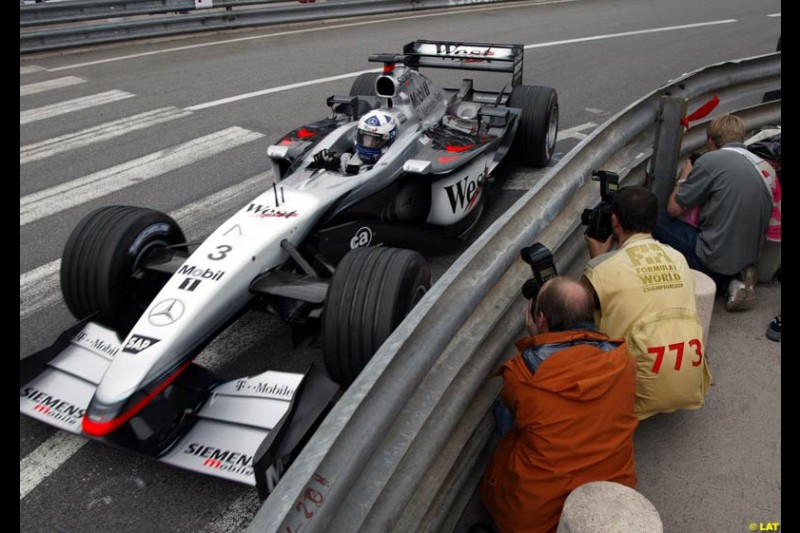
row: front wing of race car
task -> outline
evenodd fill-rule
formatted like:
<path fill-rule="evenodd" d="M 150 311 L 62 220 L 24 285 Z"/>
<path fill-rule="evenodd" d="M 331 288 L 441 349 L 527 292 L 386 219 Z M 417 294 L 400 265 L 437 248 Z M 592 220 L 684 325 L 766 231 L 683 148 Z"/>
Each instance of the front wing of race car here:
<path fill-rule="evenodd" d="M 223 382 L 196 364 L 186 363 L 171 381 L 160 384 L 146 395 L 147 401 L 139 412 L 125 424 L 106 437 L 97 438 L 83 431 L 83 418 L 97 386 L 110 362 L 121 347 L 116 332 L 93 322 L 82 321 L 66 332 L 50 347 L 20 361 L 20 413 L 74 434 L 78 434 L 157 459 L 162 462 L 197 472 L 256 486 L 264 499 L 296 454 L 327 412 L 339 387 L 313 366 L 304 374 L 269 371 L 256 375 Z"/>

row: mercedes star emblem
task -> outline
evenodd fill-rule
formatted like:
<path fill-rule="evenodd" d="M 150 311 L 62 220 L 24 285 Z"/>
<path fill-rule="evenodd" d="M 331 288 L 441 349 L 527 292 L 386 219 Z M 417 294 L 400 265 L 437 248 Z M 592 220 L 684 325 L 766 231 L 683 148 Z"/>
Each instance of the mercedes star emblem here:
<path fill-rule="evenodd" d="M 185 308 L 183 303 L 177 299 L 168 299 L 159 303 L 153 307 L 148 316 L 150 323 L 155 326 L 167 326 L 177 321 L 182 315 Z"/>

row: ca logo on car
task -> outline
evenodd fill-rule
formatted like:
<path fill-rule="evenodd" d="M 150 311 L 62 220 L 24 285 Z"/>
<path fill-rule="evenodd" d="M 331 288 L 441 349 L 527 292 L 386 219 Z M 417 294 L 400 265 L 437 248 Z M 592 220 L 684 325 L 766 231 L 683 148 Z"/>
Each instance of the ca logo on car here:
<path fill-rule="evenodd" d="M 369 227 L 363 227 L 358 229 L 356 233 L 350 242 L 350 248 L 353 249 L 360 247 L 364 247 L 368 246 L 371 242 L 373 234 Z"/>
<path fill-rule="evenodd" d="M 167 326 L 177 321 L 182 315 L 185 309 L 183 302 L 175 298 L 165 300 L 157 304 L 150 312 L 148 316 L 149 322 L 155 326 Z"/>

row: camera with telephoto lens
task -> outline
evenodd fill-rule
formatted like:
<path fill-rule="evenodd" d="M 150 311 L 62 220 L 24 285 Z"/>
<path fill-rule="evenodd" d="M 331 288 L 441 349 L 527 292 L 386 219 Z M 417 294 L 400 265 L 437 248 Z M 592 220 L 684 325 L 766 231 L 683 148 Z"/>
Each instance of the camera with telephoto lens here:
<path fill-rule="evenodd" d="M 523 261 L 531 267 L 533 277 L 527 280 L 522 287 L 522 292 L 525 298 L 535 301 L 542 286 L 546 281 L 557 276 L 557 272 L 552 253 L 548 248 L 540 243 L 535 243 L 532 245 L 524 248 L 520 251 Z"/>
<path fill-rule="evenodd" d="M 587 226 L 585 234 L 586 236 L 604 243 L 612 233 L 611 222 L 612 207 L 611 203 L 614 195 L 619 190 L 619 178 L 618 174 L 610 171 L 601 170 L 597 170 L 592 172 L 592 180 L 600 182 L 601 202 L 593 209 L 584 209 L 581 218 L 581 223 Z"/>

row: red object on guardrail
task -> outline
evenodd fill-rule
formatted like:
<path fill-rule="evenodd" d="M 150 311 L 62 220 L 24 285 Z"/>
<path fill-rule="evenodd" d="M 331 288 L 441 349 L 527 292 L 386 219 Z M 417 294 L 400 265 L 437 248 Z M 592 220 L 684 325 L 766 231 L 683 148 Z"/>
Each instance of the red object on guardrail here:
<path fill-rule="evenodd" d="M 693 122 L 705 117 L 719 104 L 720 100 L 718 96 L 714 95 L 711 99 L 689 115 L 681 119 L 681 124 L 688 130 L 690 122 Z"/>

